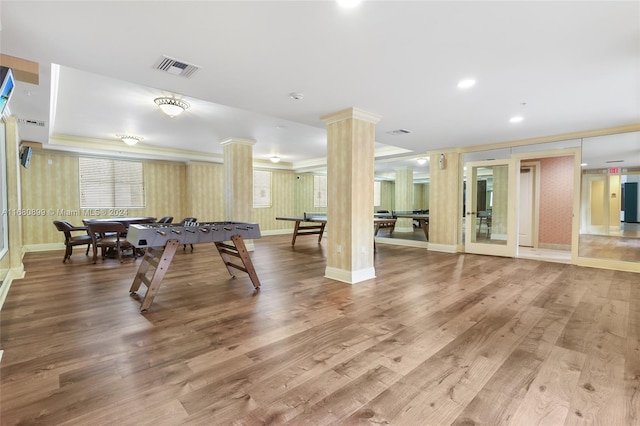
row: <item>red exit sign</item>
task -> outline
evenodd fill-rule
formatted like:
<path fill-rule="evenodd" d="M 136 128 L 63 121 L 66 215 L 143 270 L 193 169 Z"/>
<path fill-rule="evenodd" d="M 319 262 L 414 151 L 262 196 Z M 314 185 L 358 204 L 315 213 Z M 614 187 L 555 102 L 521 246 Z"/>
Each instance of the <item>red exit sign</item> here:
<path fill-rule="evenodd" d="M 620 170 L 619 168 L 609 168 L 609 174 L 619 174 Z"/>

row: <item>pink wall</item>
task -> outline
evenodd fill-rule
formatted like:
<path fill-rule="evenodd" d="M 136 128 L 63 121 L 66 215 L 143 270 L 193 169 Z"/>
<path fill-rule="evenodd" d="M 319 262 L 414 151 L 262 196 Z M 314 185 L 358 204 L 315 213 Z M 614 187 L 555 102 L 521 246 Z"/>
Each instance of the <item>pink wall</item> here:
<path fill-rule="evenodd" d="M 571 245 L 573 202 L 573 174 L 574 160 L 572 155 L 564 157 L 558 157 L 544 158 L 533 160 L 541 162 L 540 181 L 539 241 L 539 245 L 554 244 Z"/>

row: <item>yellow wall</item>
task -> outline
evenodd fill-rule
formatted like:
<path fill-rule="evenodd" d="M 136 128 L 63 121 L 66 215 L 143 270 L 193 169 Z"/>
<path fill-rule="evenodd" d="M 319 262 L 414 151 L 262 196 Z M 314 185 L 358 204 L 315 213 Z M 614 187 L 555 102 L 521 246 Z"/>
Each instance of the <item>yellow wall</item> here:
<path fill-rule="evenodd" d="M 590 196 L 591 204 L 591 225 L 600 226 L 604 224 L 603 213 L 604 185 L 604 181 L 601 180 L 597 181 L 591 181 L 591 192 Z"/>
<path fill-rule="evenodd" d="M 435 244 L 449 246 L 455 246 L 458 242 L 458 238 L 461 209 L 461 168 L 460 154 L 453 152 L 446 153 L 446 165 L 445 169 L 440 169 L 438 164 L 440 152 L 430 154 L 430 225 L 429 241 L 431 246 Z"/>
<path fill-rule="evenodd" d="M 67 220 L 74 224 L 80 225 L 86 216 L 79 205 L 78 155 L 34 149 L 30 167 L 20 171 L 22 182 L 21 189 L 23 210 L 44 213 L 22 217 L 23 245 L 62 243 L 61 235 L 51 223 L 55 220 Z M 154 217 L 173 216 L 175 223 L 186 217 L 195 217 L 201 221 L 223 221 L 223 164 L 195 162 L 143 161 L 146 208 L 127 210 L 127 216 L 150 216 Z M 262 231 L 291 228 L 291 222 L 276 221 L 274 217 L 295 214 L 295 186 L 298 182 L 293 172 L 272 170 L 272 207 L 252 210 L 252 220 L 259 223 Z"/>

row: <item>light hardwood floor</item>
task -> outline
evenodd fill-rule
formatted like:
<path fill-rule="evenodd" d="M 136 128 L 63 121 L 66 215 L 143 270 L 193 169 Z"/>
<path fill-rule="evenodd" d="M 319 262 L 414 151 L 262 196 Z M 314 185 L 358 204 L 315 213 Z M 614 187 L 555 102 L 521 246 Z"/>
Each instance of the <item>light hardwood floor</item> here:
<path fill-rule="evenodd" d="M 274 424 L 509 425 L 640 424 L 640 274 L 591 269 L 564 264 L 483 256 L 436 253 L 417 248 L 378 244 L 375 255 L 376 279 L 354 285 L 323 279 L 326 243 L 302 238 L 291 248 L 289 236 L 271 236 L 256 240 L 252 257 L 263 286 L 257 293 L 244 273 L 231 280 L 213 246 L 197 245 L 193 254 L 179 251 L 149 312 L 141 315 L 138 302 L 127 294 L 139 261 L 99 260 L 95 266 L 78 249 L 69 264 L 62 264 L 63 252 L 28 253 L 25 257 L 26 278 L 14 282 L 1 313 L 1 425 L 251 425 Z"/>

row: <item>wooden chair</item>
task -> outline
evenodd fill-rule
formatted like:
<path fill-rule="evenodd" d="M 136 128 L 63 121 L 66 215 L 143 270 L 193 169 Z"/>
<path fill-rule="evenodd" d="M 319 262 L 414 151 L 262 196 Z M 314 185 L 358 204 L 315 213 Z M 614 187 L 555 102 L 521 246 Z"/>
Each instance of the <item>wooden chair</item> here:
<path fill-rule="evenodd" d="M 119 261 L 122 262 L 122 252 L 126 250 L 131 250 L 135 261 L 137 257 L 136 248 L 125 237 L 127 230 L 123 224 L 118 222 L 90 222 L 88 225 L 89 234 L 93 244 L 93 263 L 95 264 L 97 260 L 97 250 L 99 246 L 102 251 L 102 258 L 106 258 L 107 249 L 114 250 Z"/>
<path fill-rule="evenodd" d="M 58 231 L 63 232 L 65 237 L 65 246 L 66 248 L 63 263 L 70 258 L 74 246 L 87 245 L 86 254 L 87 256 L 92 243 L 92 239 L 88 232 L 88 228 L 84 226 L 77 227 L 66 221 L 57 221 L 53 221 Z M 84 235 L 71 235 L 75 231 L 83 231 Z"/>
<path fill-rule="evenodd" d="M 187 217 L 189 218 L 185 218 L 180 221 L 180 225 L 184 226 L 189 223 L 196 222 L 197 222 L 197 218 L 193 217 Z M 190 244 L 191 250 L 192 253 L 194 249 L 193 247 L 193 244 Z M 186 244 L 184 244 L 183 247 L 183 251 L 187 250 L 186 249 Z"/>
<path fill-rule="evenodd" d="M 156 222 L 159 223 L 165 223 L 169 224 L 172 223 L 174 217 L 166 216 L 161 218 Z"/>

